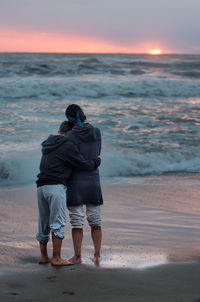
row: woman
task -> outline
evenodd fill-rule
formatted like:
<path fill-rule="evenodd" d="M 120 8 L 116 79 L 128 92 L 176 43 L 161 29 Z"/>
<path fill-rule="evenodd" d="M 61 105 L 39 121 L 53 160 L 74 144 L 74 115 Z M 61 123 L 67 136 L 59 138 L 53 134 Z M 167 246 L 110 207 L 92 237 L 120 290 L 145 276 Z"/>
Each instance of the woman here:
<path fill-rule="evenodd" d="M 92 171 L 85 171 L 74 168 L 68 184 L 67 197 L 67 205 L 69 210 L 70 220 L 72 227 L 72 234 L 74 249 L 74 256 L 69 261 L 73 263 L 82 263 L 81 252 L 81 248 L 83 236 L 84 214 L 83 205 L 86 205 L 86 213 L 88 222 L 91 228 L 91 234 L 94 246 L 94 256 L 93 260 L 96 265 L 99 265 L 100 261 L 100 254 L 102 235 L 101 226 L 100 207 L 103 203 L 103 200 L 101 190 L 99 173 L 98 168 Z M 100 155 L 101 149 L 101 134 L 99 129 L 94 127 L 90 124 L 85 122 L 86 121 L 86 117 L 79 105 L 73 104 L 67 107 L 65 115 L 68 120 L 74 124 L 74 126 L 68 134 L 68 138 L 79 148 L 81 154 L 87 159 L 92 159 Z"/>

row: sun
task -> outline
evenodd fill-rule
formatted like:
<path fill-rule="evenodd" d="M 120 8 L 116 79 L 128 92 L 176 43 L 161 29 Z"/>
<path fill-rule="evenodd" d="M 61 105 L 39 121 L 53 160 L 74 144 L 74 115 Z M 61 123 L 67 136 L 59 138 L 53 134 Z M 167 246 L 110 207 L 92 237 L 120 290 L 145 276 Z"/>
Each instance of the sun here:
<path fill-rule="evenodd" d="M 159 49 L 152 49 L 151 51 L 150 49 L 150 54 L 154 55 L 158 55 L 162 54 L 162 51 Z"/>

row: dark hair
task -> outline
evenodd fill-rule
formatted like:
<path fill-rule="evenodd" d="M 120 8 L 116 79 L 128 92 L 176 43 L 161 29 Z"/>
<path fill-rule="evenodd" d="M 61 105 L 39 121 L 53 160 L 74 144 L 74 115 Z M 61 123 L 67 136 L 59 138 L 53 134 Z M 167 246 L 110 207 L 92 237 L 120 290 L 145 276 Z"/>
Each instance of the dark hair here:
<path fill-rule="evenodd" d="M 73 123 L 72 123 L 68 121 L 63 121 L 60 126 L 59 129 L 60 134 L 65 134 L 73 128 Z"/>
<path fill-rule="evenodd" d="M 73 118 L 76 118 L 76 112 L 79 111 L 80 111 L 80 118 L 83 123 L 86 119 L 86 117 L 81 108 L 81 107 L 75 104 L 72 104 L 68 106 L 66 110 L 66 115 Z"/>

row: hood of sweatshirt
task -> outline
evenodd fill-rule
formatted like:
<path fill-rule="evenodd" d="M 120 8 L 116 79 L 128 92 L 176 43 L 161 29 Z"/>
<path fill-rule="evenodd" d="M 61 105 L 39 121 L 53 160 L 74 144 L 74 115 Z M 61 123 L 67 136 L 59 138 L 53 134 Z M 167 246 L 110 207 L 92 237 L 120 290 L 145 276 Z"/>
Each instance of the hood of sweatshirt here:
<path fill-rule="evenodd" d="M 45 154 L 49 153 L 53 151 L 59 147 L 66 142 L 66 137 L 59 135 L 51 135 L 44 141 L 43 141 L 41 145 L 42 145 L 42 153 Z"/>
<path fill-rule="evenodd" d="M 87 142 L 92 141 L 96 139 L 96 133 L 95 129 L 91 124 L 87 123 L 84 128 L 77 127 L 77 126 L 72 129 L 72 133 L 73 131 L 79 139 L 85 142 Z"/>

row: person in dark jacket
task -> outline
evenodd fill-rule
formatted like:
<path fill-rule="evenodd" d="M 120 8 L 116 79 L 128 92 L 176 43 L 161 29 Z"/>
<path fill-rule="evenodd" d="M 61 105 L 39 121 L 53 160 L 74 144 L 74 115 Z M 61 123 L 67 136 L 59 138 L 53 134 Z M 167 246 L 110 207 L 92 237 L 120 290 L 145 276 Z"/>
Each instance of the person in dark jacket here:
<path fill-rule="evenodd" d="M 49 240 L 49 234 L 52 233 L 53 251 L 53 256 L 50 264 L 57 266 L 66 265 L 71 265 L 72 263 L 61 258 L 61 250 L 62 240 L 64 237 L 64 227 L 66 223 L 66 187 L 72 172 L 72 168 L 76 167 L 80 169 L 91 171 L 95 169 L 100 163 L 100 158 L 95 157 L 92 159 L 85 159 L 80 153 L 78 148 L 74 143 L 67 139 L 66 134 L 72 127 L 70 123 L 65 120 L 61 125 L 59 131 L 59 135 L 50 135 L 42 144 L 42 156 L 40 164 L 40 172 L 37 177 L 37 186 L 38 208 L 39 212 L 38 231 L 36 238 L 39 242 L 40 246 L 41 256 L 39 262 L 41 264 L 49 263 L 49 259 L 47 251 L 47 244 Z"/>
<path fill-rule="evenodd" d="M 81 248 L 83 236 L 83 232 L 84 216 L 83 205 L 86 205 L 86 213 L 88 222 L 91 228 L 91 234 L 94 246 L 94 256 L 93 260 L 96 265 L 99 265 L 100 261 L 100 253 L 102 236 L 100 210 L 100 207 L 103 203 L 100 181 L 98 166 L 95 170 L 89 171 L 83 171 L 78 168 L 74 168 L 68 184 L 67 197 L 67 204 L 69 212 L 71 225 L 72 225 L 72 234 L 74 249 L 74 256 L 68 260 L 73 263 L 82 263 L 81 254 Z M 68 139 L 72 141 L 78 148 L 83 156 L 88 159 L 96 158 L 101 152 L 101 134 L 99 129 L 94 127 L 90 123 L 85 123 L 86 117 L 80 107 L 75 104 L 71 104 L 66 110 L 65 114 L 68 120 L 74 123 L 74 126 L 68 134 Z"/>

